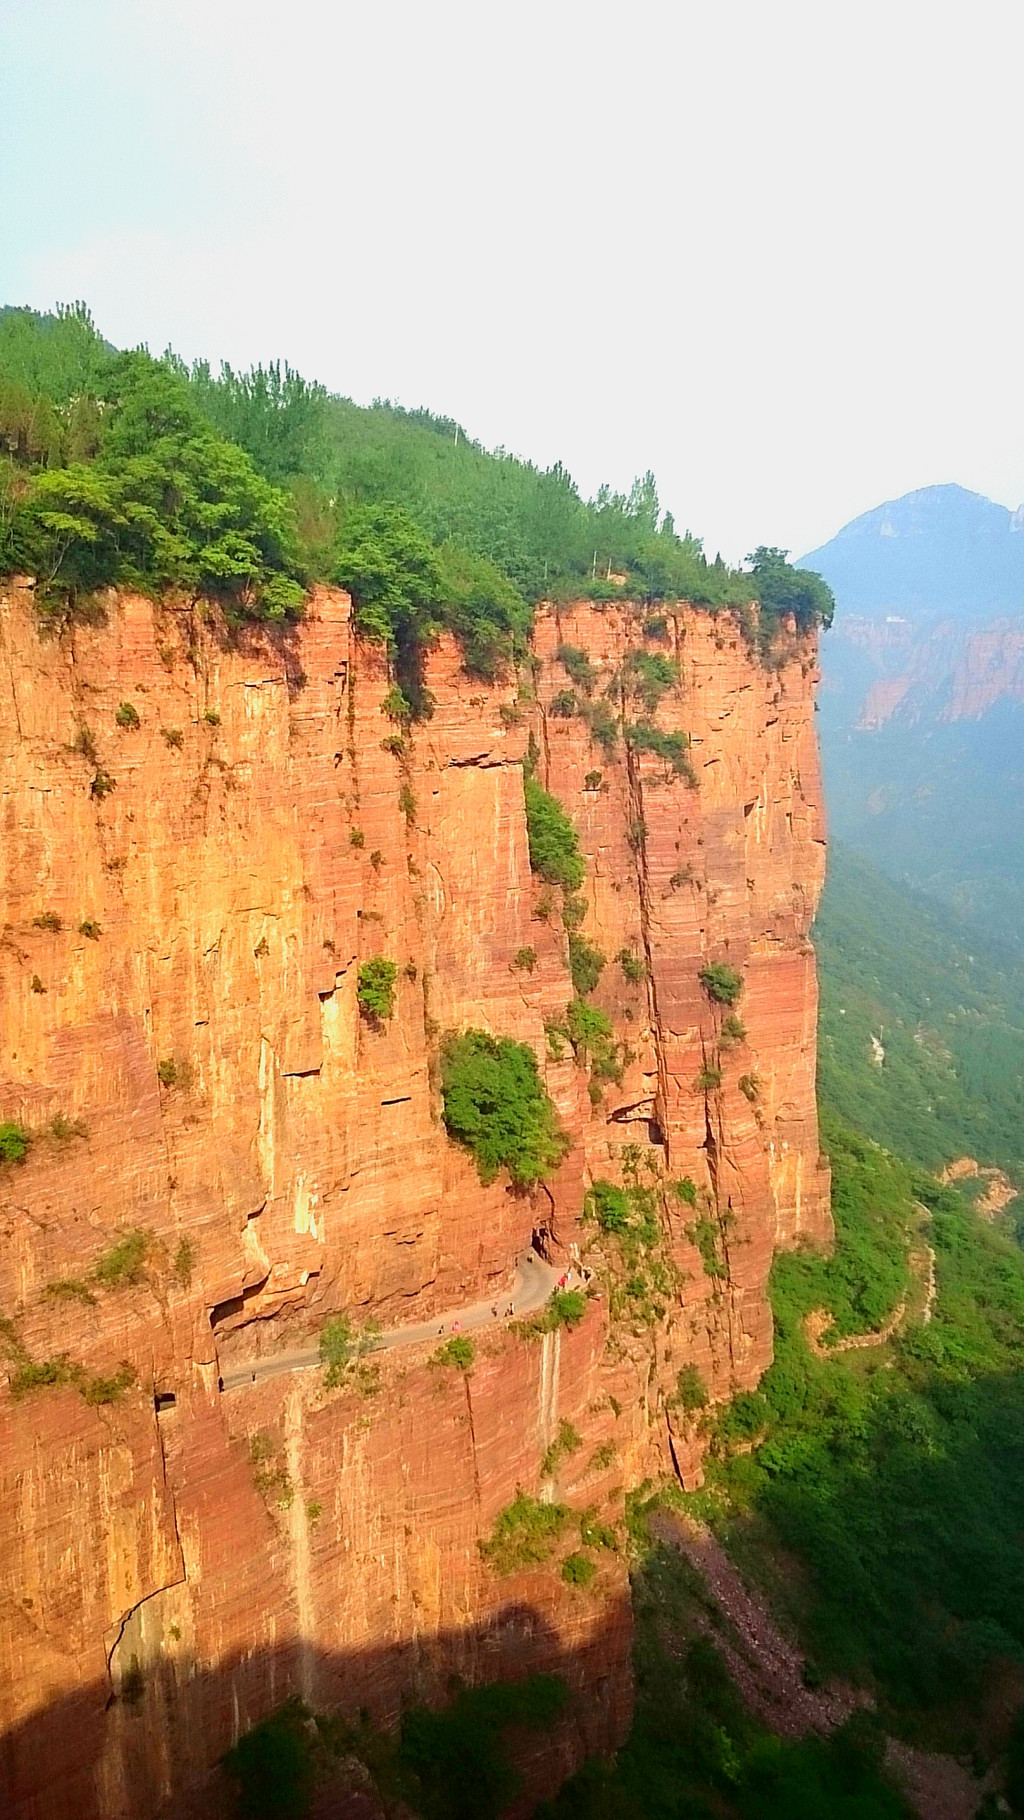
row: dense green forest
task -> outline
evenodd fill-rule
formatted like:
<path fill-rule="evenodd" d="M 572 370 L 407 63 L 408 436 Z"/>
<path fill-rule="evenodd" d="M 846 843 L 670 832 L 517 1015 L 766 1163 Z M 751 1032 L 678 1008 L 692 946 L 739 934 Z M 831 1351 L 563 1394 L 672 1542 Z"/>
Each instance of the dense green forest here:
<path fill-rule="evenodd" d="M 820 972 L 819 1082 L 822 1099 L 848 1120 L 911 1161 L 933 1170 L 964 1153 L 1008 1169 L 1015 1180 L 1024 1182 L 1024 978 L 1015 954 L 973 935 L 968 937 L 951 912 L 884 877 L 866 860 L 837 843 L 830 846 L 828 879 L 814 933 Z M 872 1036 L 885 1052 L 879 1063 Z"/>
<path fill-rule="evenodd" d="M 362 632 L 389 643 L 414 713 L 428 706 L 418 689 L 419 654 L 441 627 L 460 637 L 469 669 L 488 676 L 522 644 L 538 599 L 589 596 L 596 599 L 689 600 L 713 610 L 735 606 L 752 638 L 764 648 L 787 613 L 802 627 L 831 621 L 832 596 L 818 576 L 791 568 L 781 550 L 759 548 L 743 573 L 706 559 L 698 538 L 678 534 L 649 472 L 624 495 L 604 487 L 587 503 L 560 464 L 544 471 L 501 450 L 489 452 L 448 419 L 382 402 L 362 408 L 276 363 L 243 374 L 138 351 L 120 354 L 100 338 L 84 305 L 48 315 L 9 309 L 0 314 L 0 568 L 36 574 L 43 604 L 63 613 L 115 581 L 153 590 L 173 587 L 223 601 L 230 619 L 280 621 L 301 612 L 304 589 L 312 580 L 336 581 L 352 590 Z"/>

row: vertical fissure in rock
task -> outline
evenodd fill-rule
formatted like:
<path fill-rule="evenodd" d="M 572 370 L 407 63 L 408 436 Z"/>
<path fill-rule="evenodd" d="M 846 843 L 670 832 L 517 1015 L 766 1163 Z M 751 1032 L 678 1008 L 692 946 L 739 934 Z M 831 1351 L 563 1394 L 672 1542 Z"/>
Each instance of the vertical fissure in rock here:
<path fill-rule="evenodd" d="M 303 1488 L 302 1449 L 303 1425 L 302 1391 L 297 1381 L 288 1396 L 285 1412 L 285 1436 L 286 1468 L 292 1492 L 288 1515 L 292 1546 L 293 1579 L 299 1635 L 299 1673 L 302 1696 L 311 1705 L 315 1699 L 315 1660 L 314 1641 L 316 1634 L 315 1611 L 310 1566 L 309 1519 Z"/>
<path fill-rule="evenodd" d="M 471 1372 L 464 1371 L 459 1374 L 462 1378 L 467 1412 L 473 1481 L 473 1490 L 477 1511 L 481 1508 L 482 1496 L 477 1449 L 471 1386 Z"/>

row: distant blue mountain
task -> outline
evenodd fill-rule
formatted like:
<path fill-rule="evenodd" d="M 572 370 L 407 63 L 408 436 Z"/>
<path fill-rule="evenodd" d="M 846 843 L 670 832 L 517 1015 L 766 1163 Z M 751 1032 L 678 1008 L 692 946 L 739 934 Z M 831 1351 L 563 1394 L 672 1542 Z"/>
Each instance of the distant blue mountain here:
<path fill-rule="evenodd" d="M 954 484 L 924 488 L 865 513 L 800 562 L 826 576 L 837 597 L 835 627 L 822 641 L 821 739 L 830 827 L 889 876 L 941 901 L 965 927 L 1009 945 L 1024 959 L 1024 517 Z"/>
<path fill-rule="evenodd" d="M 923 488 L 881 505 L 848 523 L 831 541 L 801 558 L 799 564 L 822 573 L 836 594 L 839 617 L 848 612 L 865 614 L 937 612 L 972 618 L 1024 613 L 1024 507 L 1014 512 L 954 483 Z"/>

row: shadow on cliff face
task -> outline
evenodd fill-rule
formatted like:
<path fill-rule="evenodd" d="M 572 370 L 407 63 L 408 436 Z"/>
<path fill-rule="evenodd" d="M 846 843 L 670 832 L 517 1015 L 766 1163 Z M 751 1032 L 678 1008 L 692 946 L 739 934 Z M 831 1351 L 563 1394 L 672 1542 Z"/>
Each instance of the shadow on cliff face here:
<path fill-rule="evenodd" d="M 346 1725 L 393 1733 L 410 1706 L 447 1706 L 461 1682 L 476 1686 L 541 1674 L 559 1677 L 566 1689 L 565 1705 L 550 1725 L 510 1727 L 504 1742 L 523 1785 L 507 1815 L 527 1815 L 538 1800 L 554 1792 L 588 1755 L 609 1753 L 622 1742 L 632 1718 L 631 1615 L 628 1597 L 620 1593 L 601 1610 L 582 1593 L 578 1597 L 577 1646 L 566 1649 L 547 1619 L 526 1602 L 509 1603 L 488 1623 L 360 1650 L 331 1652 L 296 1641 L 235 1657 L 215 1669 L 198 1669 L 171 1629 L 148 1670 L 131 1664 L 116 1695 L 108 1679 L 43 1705 L 0 1738 L 0 1809 L 7 1820 L 221 1820 L 236 1813 L 236 1786 L 219 1761 L 237 1739 L 289 1700 L 300 1698 L 317 1714 L 330 1713 Z M 384 1812 L 367 1773 L 343 1746 L 316 1789 L 313 1813 L 322 1820 L 383 1820 Z"/>

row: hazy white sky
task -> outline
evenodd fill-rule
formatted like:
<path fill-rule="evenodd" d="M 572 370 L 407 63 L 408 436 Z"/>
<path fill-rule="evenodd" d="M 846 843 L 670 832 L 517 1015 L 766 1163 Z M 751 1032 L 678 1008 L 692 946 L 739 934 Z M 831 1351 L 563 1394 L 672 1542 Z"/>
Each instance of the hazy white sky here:
<path fill-rule="evenodd" d="M 734 559 L 761 541 L 807 550 L 860 511 L 915 486 L 954 479 L 1012 505 L 1024 497 L 1024 366 L 1021 331 L 1024 14 L 1022 0 L 630 0 L 519 0 L 515 7 L 472 0 L 0 0 L 0 300 L 38 305 L 84 296 L 110 339 L 245 364 L 277 355 L 361 402 L 380 394 L 459 416 L 471 433 L 547 464 L 562 457 L 588 494 L 605 478 L 620 487 L 650 465 L 676 518 Z"/>

